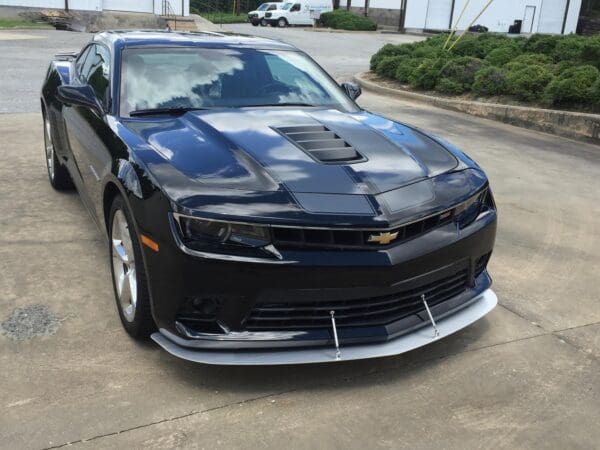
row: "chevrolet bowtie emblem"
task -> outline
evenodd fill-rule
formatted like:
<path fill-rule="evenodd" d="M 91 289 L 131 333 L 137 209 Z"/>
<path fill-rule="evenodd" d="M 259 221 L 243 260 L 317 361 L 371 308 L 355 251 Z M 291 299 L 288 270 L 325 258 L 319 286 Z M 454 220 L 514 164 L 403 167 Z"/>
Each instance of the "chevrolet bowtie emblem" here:
<path fill-rule="evenodd" d="M 375 234 L 369 236 L 368 241 L 369 242 L 377 243 L 381 245 L 385 245 L 388 244 L 393 241 L 398 237 L 398 232 L 386 232 L 375 235 Z"/>

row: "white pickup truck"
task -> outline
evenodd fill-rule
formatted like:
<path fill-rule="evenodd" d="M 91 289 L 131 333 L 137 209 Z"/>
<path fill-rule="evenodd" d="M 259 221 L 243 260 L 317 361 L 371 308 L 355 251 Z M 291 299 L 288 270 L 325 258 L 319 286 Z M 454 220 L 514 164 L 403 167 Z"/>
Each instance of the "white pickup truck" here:
<path fill-rule="evenodd" d="M 265 20 L 269 25 L 283 27 L 294 25 L 312 25 L 314 20 L 318 19 L 321 13 L 332 11 L 333 7 L 331 0 L 305 0 L 297 2 L 287 2 L 281 3 L 279 8 L 265 13 Z"/>

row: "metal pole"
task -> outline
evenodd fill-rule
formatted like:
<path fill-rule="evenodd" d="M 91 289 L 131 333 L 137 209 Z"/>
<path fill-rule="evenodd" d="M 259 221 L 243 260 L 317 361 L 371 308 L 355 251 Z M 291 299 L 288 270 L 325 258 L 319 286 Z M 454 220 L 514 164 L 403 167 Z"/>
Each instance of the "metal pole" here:
<path fill-rule="evenodd" d="M 448 51 L 452 50 L 452 49 L 461 39 L 466 33 L 466 31 L 467 30 L 473 26 L 473 25 L 477 20 L 485 11 L 491 4 L 494 0 L 489 0 L 489 1 L 483 9 L 473 20 L 466 28 L 466 30 L 461 34 L 448 49 Z"/>
<path fill-rule="evenodd" d="M 445 50 L 449 42 L 455 33 L 458 25 L 464 14 L 470 2 L 470 0 L 466 0 L 466 1 L 462 10 L 455 24 L 452 28 L 450 34 L 447 39 L 443 47 Z"/>
<path fill-rule="evenodd" d="M 406 4 L 406 0 L 402 0 L 401 3 L 400 15 L 399 20 L 399 29 L 398 27 L 399 32 L 404 32 L 405 30 L 405 22 Z"/>
<path fill-rule="evenodd" d="M 568 14 L 570 7 L 570 0 L 567 0 L 565 10 L 562 26 L 561 33 L 562 34 L 564 35 L 565 31 Z M 543 3 L 542 6 L 543 8 Z"/>

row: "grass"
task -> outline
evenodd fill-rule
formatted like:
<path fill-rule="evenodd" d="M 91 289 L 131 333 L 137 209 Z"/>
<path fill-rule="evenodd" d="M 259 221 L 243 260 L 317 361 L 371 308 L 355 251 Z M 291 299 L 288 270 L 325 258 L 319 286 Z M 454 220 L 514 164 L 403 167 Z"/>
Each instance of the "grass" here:
<path fill-rule="evenodd" d="M 198 14 L 210 21 L 217 24 L 223 23 L 224 24 L 241 23 L 245 23 L 247 19 L 247 13 L 242 13 L 238 16 L 232 13 L 220 13 L 200 13 Z"/>
<path fill-rule="evenodd" d="M 43 29 L 48 28 L 53 28 L 49 24 L 43 23 L 39 23 L 25 20 L 17 19 L 0 19 L 0 29 L 28 28 L 39 28 Z"/>

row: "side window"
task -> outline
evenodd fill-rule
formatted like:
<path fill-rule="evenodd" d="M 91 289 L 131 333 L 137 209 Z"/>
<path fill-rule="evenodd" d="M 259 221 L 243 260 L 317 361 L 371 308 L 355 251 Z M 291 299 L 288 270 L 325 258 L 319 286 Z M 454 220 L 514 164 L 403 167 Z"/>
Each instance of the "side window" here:
<path fill-rule="evenodd" d="M 79 77 L 82 71 L 87 57 L 90 51 L 91 46 L 87 46 L 84 50 L 78 57 L 76 61 L 75 66 L 76 76 L 78 76 Z"/>
<path fill-rule="evenodd" d="M 277 5 L 273 4 L 269 6 L 267 10 L 270 11 L 275 10 L 277 9 Z"/>
<path fill-rule="evenodd" d="M 108 107 L 110 84 L 110 56 L 108 50 L 104 47 L 100 45 L 93 45 L 90 50 L 83 67 L 80 78 L 82 82 L 89 84 L 102 104 L 106 107 Z"/>
<path fill-rule="evenodd" d="M 291 12 L 295 12 L 300 11 L 301 5 L 299 3 L 295 3 L 297 4 L 294 4 L 290 10 Z"/>

